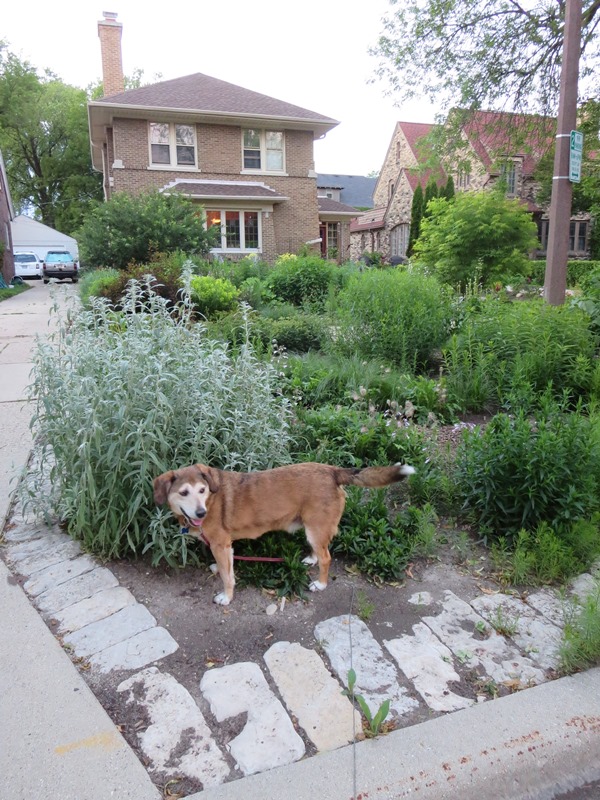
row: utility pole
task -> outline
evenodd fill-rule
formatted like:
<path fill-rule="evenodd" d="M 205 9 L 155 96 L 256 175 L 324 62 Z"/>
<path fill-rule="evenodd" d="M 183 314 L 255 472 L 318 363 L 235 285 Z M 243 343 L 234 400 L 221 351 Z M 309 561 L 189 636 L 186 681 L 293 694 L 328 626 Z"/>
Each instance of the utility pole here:
<path fill-rule="evenodd" d="M 549 230 L 544 291 L 544 296 L 547 303 L 557 305 L 564 303 L 565 297 L 567 263 L 572 194 L 572 185 L 569 178 L 570 132 L 576 128 L 579 66 L 582 16 L 582 0 L 566 0 L 565 21 L 563 51 L 553 179 L 549 220 Z"/>

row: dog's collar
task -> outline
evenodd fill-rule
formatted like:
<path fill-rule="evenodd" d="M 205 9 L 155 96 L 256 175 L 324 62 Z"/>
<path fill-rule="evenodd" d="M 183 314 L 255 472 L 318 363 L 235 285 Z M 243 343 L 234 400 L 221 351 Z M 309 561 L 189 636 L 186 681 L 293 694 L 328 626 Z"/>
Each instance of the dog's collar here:
<path fill-rule="evenodd" d="M 189 526 L 183 526 L 183 524 L 180 528 L 180 535 L 189 535 L 190 530 Z M 210 544 L 205 535 L 201 530 L 199 538 L 205 545 L 210 547 Z"/>
<path fill-rule="evenodd" d="M 181 526 L 180 530 L 180 534 L 182 535 L 186 535 L 189 534 L 189 526 Z"/>

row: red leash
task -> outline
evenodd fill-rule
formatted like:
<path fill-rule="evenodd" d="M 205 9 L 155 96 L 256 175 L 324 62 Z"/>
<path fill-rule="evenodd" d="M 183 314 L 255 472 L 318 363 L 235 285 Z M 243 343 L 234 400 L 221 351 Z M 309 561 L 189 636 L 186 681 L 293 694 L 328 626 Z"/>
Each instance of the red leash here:
<path fill-rule="evenodd" d="M 238 556 L 234 554 L 233 559 L 235 560 L 261 562 L 274 562 L 279 563 L 284 562 L 284 559 L 280 557 Z M 200 538 L 204 545 L 210 548 L 210 544 L 202 531 L 200 531 Z M 182 535 L 189 535 L 189 527 L 184 527 L 182 526 L 180 531 Z"/>

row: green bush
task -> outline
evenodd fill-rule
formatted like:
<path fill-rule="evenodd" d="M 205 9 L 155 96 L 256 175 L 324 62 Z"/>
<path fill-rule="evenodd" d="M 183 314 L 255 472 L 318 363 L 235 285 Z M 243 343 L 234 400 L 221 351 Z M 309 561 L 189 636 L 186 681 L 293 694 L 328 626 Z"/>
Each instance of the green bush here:
<path fill-rule="evenodd" d="M 82 273 L 79 282 L 79 292 L 82 303 L 84 307 L 89 308 L 91 297 L 106 296 L 106 293 L 112 292 L 112 287 L 120 282 L 122 274 L 119 270 L 106 268 L 100 268 L 93 270 L 87 270 Z"/>
<path fill-rule="evenodd" d="M 167 300 L 171 306 L 177 305 L 181 300 L 183 285 L 181 260 L 179 254 L 170 254 L 156 253 L 148 264 L 131 264 L 127 269 L 110 271 L 113 277 L 101 281 L 94 286 L 94 295 L 108 300 L 117 311 L 121 308 L 130 281 L 141 281 L 146 286 L 145 276 L 152 275 L 152 280 L 148 283 L 153 292 Z M 114 272 L 119 273 L 115 278 Z"/>
<path fill-rule="evenodd" d="M 329 336 L 327 323 L 321 316 L 310 314 L 296 314 L 291 317 L 282 317 L 272 318 L 253 313 L 248 318 L 250 322 L 249 337 L 262 353 L 270 352 L 275 348 L 283 348 L 292 352 L 303 353 L 313 350 L 321 350 Z M 210 327 L 211 334 L 227 342 L 236 348 L 243 343 L 247 334 L 242 315 L 238 314 L 227 315 Z"/>
<path fill-rule="evenodd" d="M 191 291 L 191 297 L 195 310 L 205 318 L 209 319 L 222 312 L 228 312 L 235 308 L 238 302 L 239 290 L 231 283 L 225 279 L 208 276 L 199 276 L 195 275 L 191 279 L 190 287 Z"/>
<path fill-rule="evenodd" d="M 306 256 L 302 257 L 286 254 L 278 258 L 273 269 L 267 279 L 268 286 L 277 299 L 300 306 L 305 304 L 323 306 L 329 294 L 331 285 L 336 285 L 337 266 L 316 256 Z"/>
<path fill-rule="evenodd" d="M 476 411 L 500 405 L 512 408 L 530 408 L 549 385 L 557 398 L 566 392 L 574 397 L 587 394 L 592 384 L 596 341 L 589 328 L 587 316 L 578 309 L 567 306 L 550 306 L 540 301 L 504 302 L 489 298 L 466 317 L 459 332 L 452 337 L 443 352 L 449 401 L 465 411 Z"/>
<path fill-rule="evenodd" d="M 156 252 L 169 253 L 180 251 L 196 255 L 206 255 L 215 242 L 215 233 L 205 230 L 202 220 L 197 213 L 197 206 L 190 200 L 178 195 L 169 195 L 158 192 L 149 192 L 134 196 L 124 192 L 114 194 L 107 202 L 99 203 L 88 216 L 77 234 L 82 264 L 91 267 L 111 267 L 122 270 L 132 263 L 147 263 Z"/>
<path fill-rule="evenodd" d="M 430 505 L 420 509 L 412 507 L 396 515 L 391 515 L 385 501 L 386 493 L 381 490 L 365 492 L 351 487 L 346 491 L 348 495 L 345 512 L 342 518 L 338 535 L 333 539 L 331 547 L 332 552 L 344 555 L 365 574 L 379 581 L 402 581 L 408 563 L 413 559 L 425 541 L 435 535 L 435 515 Z"/>
<path fill-rule="evenodd" d="M 577 520 L 588 520 L 599 508 L 600 450 L 598 419 L 584 416 L 576 411 L 568 413 L 553 403 L 547 402 L 534 421 L 522 412 L 513 416 L 497 414 L 482 432 L 479 428 L 465 433 L 456 457 L 456 478 L 464 512 L 473 517 L 483 534 L 491 538 L 503 536 L 513 539 L 521 529 L 533 531 L 545 522 L 558 534 L 564 534 Z"/>
<path fill-rule="evenodd" d="M 191 324 L 191 301 L 184 296 L 180 314 L 174 315 L 165 300 L 152 293 L 150 286 L 134 282 L 127 291 L 119 326 L 113 325 L 114 313 L 108 303 L 94 299 L 91 311 L 81 311 L 61 323 L 54 341 L 41 342 L 35 355 L 32 395 L 36 400 L 35 437 L 39 466 L 32 476 L 32 503 L 38 508 L 48 502 L 72 536 L 82 540 L 87 551 L 109 558 L 148 552 L 155 563 L 165 558 L 170 564 L 184 562 L 188 556 L 186 538 L 177 535 L 173 518 L 164 510 L 155 508 L 152 497 L 152 478 L 174 467 L 202 461 L 219 467 L 244 470 L 267 468 L 289 461 L 288 404 L 279 390 L 277 373 L 271 365 L 258 360 L 248 345 L 232 356 L 223 345 L 207 338 L 203 324 Z M 49 466 L 51 493 L 38 490 Z"/>
<path fill-rule="evenodd" d="M 420 234 L 414 248 L 416 260 L 434 271 L 442 283 L 463 287 L 476 278 L 486 286 L 503 274 L 525 275 L 529 260 L 528 255 L 537 245 L 536 228 L 530 214 L 518 199 L 508 199 L 496 191 L 458 192 L 450 203 L 444 198 L 430 200 L 427 209 L 427 214 L 422 218 Z"/>
<path fill-rule="evenodd" d="M 338 325 L 334 337 L 334 350 L 344 355 L 358 355 L 362 358 L 386 361 L 410 372 L 426 367 L 436 351 L 447 338 L 450 315 L 450 297 L 435 278 L 406 270 L 390 269 L 383 271 L 369 271 L 351 278 L 347 286 L 339 294 L 337 304 Z"/>

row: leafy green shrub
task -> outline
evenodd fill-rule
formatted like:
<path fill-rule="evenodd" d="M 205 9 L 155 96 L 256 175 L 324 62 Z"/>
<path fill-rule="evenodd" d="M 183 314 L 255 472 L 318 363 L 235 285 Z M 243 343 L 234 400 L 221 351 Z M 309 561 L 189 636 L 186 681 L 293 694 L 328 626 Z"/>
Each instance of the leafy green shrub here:
<path fill-rule="evenodd" d="M 82 303 L 84 307 L 89 308 L 90 304 L 90 297 L 106 296 L 106 293 L 111 293 L 113 285 L 120 283 L 121 273 L 119 270 L 106 268 L 91 270 L 86 270 L 82 274 L 79 281 L 79 292 Z"/>
<path fill-rule="evenodd" d="M 294 431 L 298 458 L 302 460 L 312 460 L 346 466 L 364 466 L 372 464 L 391 464 L 399 462 L 412 463 L 410 457 L 418 447 L 413 439 L 403 430 L 404 426 L 396 422 L 392 423 L 379 414 L 369 414 L 353 409 L 339 407 L 323 406 L 317 409 L 307 409 L 298 414 L 298 421 Z"/>
<path fill-rule="evenodd" d="M 316 256 L 306 256 L 302 257 L 286 254 L 278 258 L 273 269 L 267 279 L 268 286 L 276 297 L 281 300 L 299 306 L 306 304 L 314 304 L 322 306 L 327 298 L 330 290 L 330 286 L 335 283 L 337 270 L 335 265 Z"/>
<path fill-rule="evenodd" d="M 431 506 L 427 505 L 421 510 L 413 506 L 392 516 L 385 502 L 386 492 L 381 490 L 372 490 L 367 493 L 351 487 L 347 491 L 348 496 L 338 535 L 333 540 L 331 546 L 332 552 L 345 555 L 364 573 L 379 581 L 393 581 L 402 579 L 409 561 L 422 551 L 423 543 L 430 540 L 435 527 L 436 516 Z"/>
<path fill-rule="evenodd" d="M 516 585 L 562 583 L 588 569 L 600 552 L 600 532 L 598 527 L 599 521 L 596 514 L 592 521 L 580 520 L 565 528 L 559 536 L 547 522 L 540 523 L 534 531 L 520 530 L 512 543 L 502 539 L 492 545 L 492 558 L 501 572 L 502 579 Z"/>
<path fill-rule="evenodd" d="M 391 269 L 383 271 L 369 271 L 351 278 L 347 286 L 339 292 L 337 313 L 339 322 L 334 339 L 334 350 L 344 355 L 358 355 L 362 358 L 384 360 L 410 372 L 426 366 L 436 350 L 446 340 L 450 315 L 450 298 L 435 278 L 405 270 Z"/>
<path fill-rule="evenodd" d="M 512 540 L 521 529 L 532 531 L 545 522 L 559 535 L 567 531 L 576 520 L 588 520 L 599 509 L 600 453 L 598 419 L 584 416 L 576 411 L 568 413 L 554 403 L 546 402 L 534 421 L 521 412 L 513 416 L 498 413 L 484 430 L 465 431 L 456 459 L 456 479 L 462 502 L 462 511 L 472 516 L 484 534 L 493 538 L 503 535 Z"/>
<path fill-rule="evenodd" d="M 148 264 L 131 264 L 127 269 L 119 270 L 117 277 L 102 281 L 94 286 L 94 296 L 107 299 L 115 309 L 120 309 L 127 290 L 128 285 L 132 280 L 139 281 L 145 286 L 147 282 L 145 276 L 151 275 L 152 279 L 149 283 L 152 292 L 167 300 L 172 307 L 181 302 L 183 285 L 181 260 L 179 254 L 170 254 L 156 253 Z M 190 267 L 191 262 L 187 262 Z"/>
<path fill-rule="evenodd" d="M 442 283 L 463 287 L 477 276 L 485 286 L 489 285 L 499 276 L 505 274 L 527 275 L 528 255 L 537 245 L 536 228 L 530 214 L 518 199 L 508 199 L 496 191 L 476 192 L 458 192 L 450 203 L 444 198 L 432 199 L 427 206 L 427 214 L 422 218 L 419 238 L 415 244 L 414 249 L 416 260 L 434 271 Z"/>
<path fill-rule="evenodd" d="M 197 213 L 197 206 L 190 200 L 178 195 L 169 195 L 155 191 L 134 196 L 124 192 L 115 193 L 107 202 L 99 203 L 88 216 L 77 235 L 82 263 L 90 267 L 102 266 L 123 269 L 133 262 L 147 263 L 155 252 L 170 253 L 176 251 L 183 251 L 190 254 L 206 255 L 215 242 L 215 233 L 205 230 L 202 220 Z"/>
<path fill-rule="evenodd" d="M 237 305 L 239 294 L 238 289 L 226 279 L 197 275 L 192 277 L 190 282 L 191 298 L 196 311 L 207 319 L 211 318 L 221 312 L 231 311 Z"/>
<path fill-rule="evenodd" d="M 40 466 L 31 501 L 39 507 L 47 497 L 35 489 L 49 464 L 52 490 L 48 500 L 73 537 L 83 540 L 86 549 L 107 558 L 149 552 L 155 564 L 164 558 L 171 564 L 188 558 L 186 538 L 177 535 L 172 517 L 153 505 L 152 481 L 155 476 L 174 467 L 201 461 L 220 467 L 244 470 L 266 468 L 289 461 L 288 403 L 278 390 L 278 377 L 272 366 L 257 359 L 251 347 L 245 345 L 233 356 L 223 345 L 206 337 L 204 325 L 191 323 L 192 307 L 187 294 L 180 314 L 174 315 L 165 300 L 155 295 L 148 284 L 133 283 L 128 289 L 118 327 L 112 324 L 114 312 L 106 302 L 94 300 L 90 311 L 81 311 L 62 323 L 53 341 L 41 342 L 35 355 L 32 395 L 37 401 L 35 428 Z"/>
<path fill-rule="evenodd" d="M 250 322 L 250 338 L 261 353 L 270 352 L 274 346 L 302 354 L 311 350 L 320 350 L 328 340 L 329 334 L 326 322 L 321 316 L 310 314 L 296 314 L 291 317 L 272 318 L 253 313 L 248 318 Z M 222 318 L 210 328 L 211 334 L 226 341 L 236 348 L 245 341 L 246 331 L 242 315 L 232 314 Z"/>
<path fill-rule="evenodd" d="M 465 319 L 459 333 L 453 336 L 444 351 L 444 369 L 450 401 L 462 409 L 475 411 L 498 404 L 513 408 L 529 408 L 549 385 L 557 398 L 566 392 L 576 397 L 589 391 L 592 382 L 595 339 L 589 329 L 587 317 L 580 310 L 567 306 L 549 306 L 541 301 L 503 302 L 489 298 Z"/>

